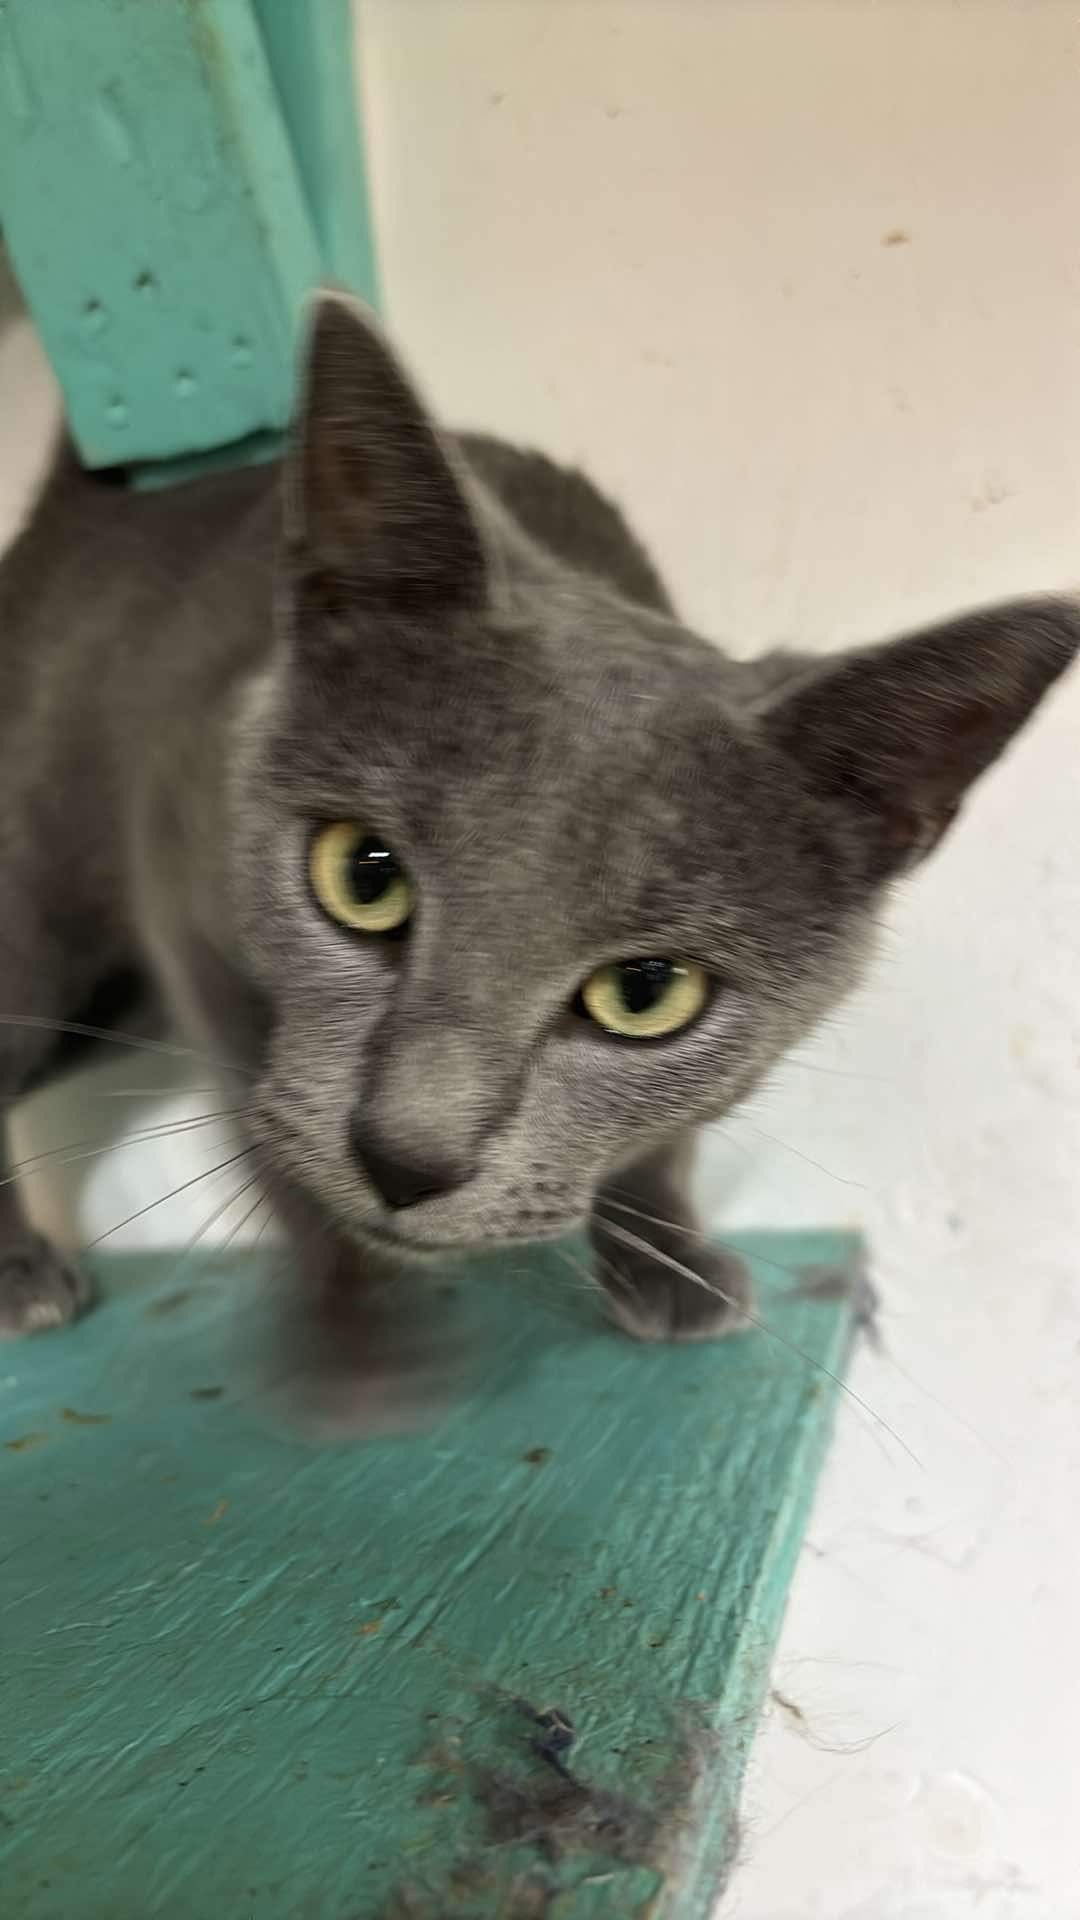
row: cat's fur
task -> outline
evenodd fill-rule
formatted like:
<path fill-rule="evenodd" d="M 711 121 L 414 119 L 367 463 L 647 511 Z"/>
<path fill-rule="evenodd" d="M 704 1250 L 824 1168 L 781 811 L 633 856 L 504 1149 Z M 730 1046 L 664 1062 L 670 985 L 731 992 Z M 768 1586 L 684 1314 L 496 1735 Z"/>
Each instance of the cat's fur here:
<path fill-rule="evenodd" d="M 0 1015 L 0 1110 L 49 1066 L 56 1022 L 74 1018 L 105 982 L 136 970 L 193 1040 L 250 1075 L 249 1143 L 296 1239 L 298 1283 L 354 1282 L 425 1253 L 553 1234 L 588 1220 L 617 1313 L 633 1332 L 656 1336 L 721 1332 L 744 1293 L 737 1265 L 689 1236 L 685 1183 L 693 1127 L 725 1112 L 847 990 L 864 965 L 880 891 L 938 840 L 961 800 L 1078 649 L 1080 613 L 1069 601 L 1040 600 L 984 611 L 897 643 L 825 660 L 775 656 L 750 667 L 732 662 L 680 624 L 651 564 L 610 505 L 580 476 L 485 438 L 441 442 L 377 332 L 350 302 L 328 296 L 312 324 L 300 421 L 286 466 L 239 471 L 140 496 L 86 477 L 64 456 L 0 574 Z M 404 942 L 358 937 L 333 925 L 311 899 L 305 854 L 315 822 L 368 821 L 409 866 L 420 904 Z M 601 963 L 650 953 L 695 958 L 716 978 L 712 1002 L 693 1026 L 663 1043 L 618 1042 L 574 1011 L 581 981 Z M 12 1333 L 68 1319 L 82 1299 L 79 1276 L 27 1228 L 12 1183 L 0 1188 L 0 1331 Z M 418 1170 L 430 1196 L 392 1210 L 362 1170 L 362 1160 Z"/>

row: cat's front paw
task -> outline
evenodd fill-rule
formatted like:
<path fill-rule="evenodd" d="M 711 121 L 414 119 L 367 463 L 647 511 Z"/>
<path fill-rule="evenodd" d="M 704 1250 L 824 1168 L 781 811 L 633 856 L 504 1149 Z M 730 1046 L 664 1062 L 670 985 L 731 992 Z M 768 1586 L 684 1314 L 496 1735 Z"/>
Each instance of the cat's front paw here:
<path fill-rule="evenodd" d="M 40 1235 L 29 1233 L 0 1246 L 0 1340 L 48 1330 L 70 1323 L 89 1303 L 92 1290 L 88 1279 L 69 1263 Z"/>
<path fill-rule="evenodd" d="M 629 1245 L 600 1228 L 594 1228 L 593 1243 L 599 1256 L 599 1274 L 610 1299 L 614 1319 L 625 1332 L 640 1341 L 696 1341 L 720 1338 L 747 1328 L 752 1295 L 747 1267 L 737 1256 L 707 1244 L 674 1247 L 669 1234 L 648 1239 L 640 1232 L 633 1236 L 641 1245 Z"/>

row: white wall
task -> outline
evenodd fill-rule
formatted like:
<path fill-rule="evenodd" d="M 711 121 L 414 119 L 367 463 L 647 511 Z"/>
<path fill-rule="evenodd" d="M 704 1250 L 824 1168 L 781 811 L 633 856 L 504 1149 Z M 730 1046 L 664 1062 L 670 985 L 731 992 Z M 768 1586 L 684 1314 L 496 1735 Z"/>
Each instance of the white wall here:
<path fill-rule="evenodd" d="M 359 29 L 388 314 L 395 333 L 448 420 L 494 427 L 582 460 L 623 498 L 664 564 L 688 617 L 743 652 L 782 639 L 828 647 L 1002 592 L 1069 585 L 1080 575 L 1080 53 L 1075 8 L 1048 0 L 879 0 L 875 6 L 807 0 L 362 0 Z M 887 1354 L 861 1361 L 852 1384 L 919 1459 L 846 1406 L 789 1613 L 775 1684 L 803 1715 L 775 1706 L 755 1751 L 743 1863 L 723 1909 L 734 1920 L 1076 1920 L 1080 1913 L 1080 1726 L 1077 1371 L 1080 1336 L 1080 673 L 985 786 L 956 835 L 895 907 L 873 984 L 710 1150 L 702 1191 L 725 1220 L 861 1220 L 873 1239 Z M 206 1165 L 205 1151 L 150 1143 L 102 1167 L 78 1202 L 82 1232 L 98 1231 L 138 1204 L 148 1177 Z M 0 392 L 35 420 L 47 407 L 32 344 L 18 328 L 0 337 Z M 76 1139 L 101 1119 L 90 1098 L 81 1117 L 38 1104 L 34 1140 Z M 23 477 L 0 469 L 0 510 L 11 509 Z M 62 1215 L 71 1195 L 55 1184 L 44 1212 Z M 175 1213 L 155 1230 L 174 1241 L 185 1226 Z M 112 1085 L 136 1084 L 125 1061 Z"/>

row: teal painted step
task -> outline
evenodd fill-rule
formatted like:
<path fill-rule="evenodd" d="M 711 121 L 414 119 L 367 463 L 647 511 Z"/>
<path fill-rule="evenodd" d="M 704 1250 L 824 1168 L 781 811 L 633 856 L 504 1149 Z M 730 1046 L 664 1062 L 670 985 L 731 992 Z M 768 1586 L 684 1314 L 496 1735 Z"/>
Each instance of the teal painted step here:
<path fill-rule="evenodd" d="M 61 384 L 72 431 L 88 466 L 136 465 L 264 439 L 286 424 L 292 400 L 297 320 L 305 298 L 320 280 L 340 279 L 373 300 L 375 281 L 365 182 L 356 131 L 349 0 L 152 0 L 5 0 L 0 10 L 0 225 L 25 297 Z"/>
<path fill-rule="evenodd" d="M 297 4 L 295 0 L 254 0 L 255 12 L 327 279 L 361 293 L 373 307 L 378 301 L 377 267 L 364 150 L 357 123 L 358 86 L 352 57 L 354 0 L 316 0 L 316 4 Z"/>
<path fill-rule="evenodd" d="M 469 1328 L 477 1362 L 471 1391 L 422 1434 L 313 1449 L 273 1425 L 235 1362 L 248 1337 L 235 1299 L 259 1294 L 258 1260 L 115 1259 L 105 1270 L 108 1303 L 74 1330 L 8 1348 L 0 1364 L 0 1913 L 17 1920 L 181 1920 L 212 1913 L 242 1920 L 705 1920 L 731 1861 L 739 1786 L 849 1344 L 859 1247 L 851 1235 L 740 1236 L 753 1260 L 762 1313 L 779 1338 L 755 1330 L 716 1347 L 640 1348 L 606 1329 L 600 1306 L 557 1248 L 492 1261 L 455 1283 L 425 1281 L 415 1316 L 443 1339 Z M 554 1708 L 575 1725 L 567 1780 L 535 1750 L 559 1723 L 532 1718 Z M 837 1273 L 839 1286 L 800 1290 L 800 1274 Z"/>

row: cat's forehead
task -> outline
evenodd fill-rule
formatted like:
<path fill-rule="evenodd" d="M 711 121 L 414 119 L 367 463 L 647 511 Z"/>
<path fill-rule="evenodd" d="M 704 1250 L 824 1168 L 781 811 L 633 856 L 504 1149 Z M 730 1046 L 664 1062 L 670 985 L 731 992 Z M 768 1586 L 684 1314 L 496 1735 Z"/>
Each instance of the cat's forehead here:
<path fill-rule="evenodd" d="M 702 643 L 675 633 L 665 645 L 619 612 L 577 601 L 547 611 L 543 625 L 524 620 L 473 622 L 446 629 L 374 627 L 331 676 L 321 675 L 318 702 L 306 701 L 305 759 L 326 793 L 325 805 L 366 813 L 430 881 L 466 906 L 495 891 L 504 903 L 528 904 L 593 939 L 615 926 L 671 922 L 751 890 L 766 846 L 774 863 L 785 835 L 787 811 L 771 770 L 729 697 L 731 667 Z"/>
<path fill-rule="evenodd" d="M 516 618 L 460 620 L 443 628 L 373 621 L 302 686 L 293 741 L 308 764 L 320 764 L 329 779 L 375 781 L 406 805 L 413 794 L 423 801 L 416 814 L 429 814 L 434 796 L 462 815 L 483 812 L 500 793 L 556 817 L 587 796 L 601 814 L 633 805 L 642 827 L 670 823 L 681 801 L 693 801 L 714 760 L 722 767 L 746 737 L 725 695 L 727 663 L 691 636 L 661 648 L 634 620 L 579 596 L 565 605 L 547 606 L 543 622 Z"/>

